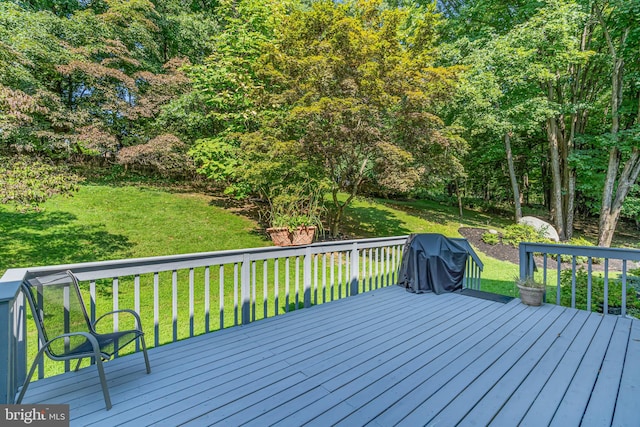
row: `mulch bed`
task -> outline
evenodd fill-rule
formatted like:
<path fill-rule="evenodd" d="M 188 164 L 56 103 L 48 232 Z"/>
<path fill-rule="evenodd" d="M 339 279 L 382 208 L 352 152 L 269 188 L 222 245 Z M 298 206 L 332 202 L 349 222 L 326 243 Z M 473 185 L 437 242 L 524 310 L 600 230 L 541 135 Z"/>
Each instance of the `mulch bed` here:
<path fill-rule="evenodd" d="M 487 229 L 463 227 L 458 230 L 462 236 L 466 238 L 473 247 L 491 257 L 499 260 L 511 262 L 515 264 L 519 264 L 519 249 L 511 245 L 500 243 L 493 245 L 485 243 L 482 239 L 482 235 L 488 231 Z M 622 260 L 609 259 L 609 271 L 622 271 Z M 552 269 L 557 269 L 557 264 L 555 259 L 550 256 L 547 259 L 547 268 Z M 592 271 L 604 271 L 604 263 L 597 264 L 592 262 Z M 535 263 L 540 269 L 543 264 L 543 257 L 535 257 Z M 562 263 L 563 269 L 567 268 L 571 268 L 571 263 Z M 587 263 L 582 264 L 578 263 L 576 268 L 584 267 L 586 271 Z M 628 269 L 635 267 L 635 263 L 629 262 L 627 266 Z"/>

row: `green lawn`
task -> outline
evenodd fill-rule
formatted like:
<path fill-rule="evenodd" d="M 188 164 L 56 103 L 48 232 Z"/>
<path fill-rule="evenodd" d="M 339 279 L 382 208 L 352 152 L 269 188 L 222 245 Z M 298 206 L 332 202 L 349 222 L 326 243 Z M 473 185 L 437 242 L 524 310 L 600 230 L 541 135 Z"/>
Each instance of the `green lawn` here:
<path fill-rule="evenodd" d="M 214 198 L 202 194 L 178 193 L 140 186 L 85 185 L 72 197 L 55 197 L 44 204 L 42 212 L 18 213 L 11 206 L 0 205 L 0 274 L 7 268 L 48 265 L 199 252 L 268 246 L 272 244 L 255 221 L 233 213 L 213 203 Z M 367 199 L 358 199 L 346 210 L 343 231 L 350 237 L 378 237 L 422 233 L 440 233 L 453 237 L 459 237 L 458 228 L 464 226 L 500 228 L 507 224 L 506 220 L 466 209 L 463 218 L 459 218 L 457 208 L 430 201 L 403 202 Z M 512 280 L 518 270 L 514 264 L 495 260 L 480 254 L 485 266 L 482 289 L 513 295 Z"/>
<path fill-rule="evenodd" d="M 49 265 L 268 246 L 272 244 L 256 222 L 218 206 L 211 196 L 170 192 L 158 189 L 136 186 L 85 185 L 72 198 L 56 197 L 45 203 L 43 212 L 18 213 L 9 206 L 0 205 L 0 273 L 7 268 Z M 347 209 L 344 225 L 345 233 L 350 237 L 378 237 L 408 234 L 414 232 L 433 232 L 459 238 L 458 227 L 493 224 L 491 217 L 469 211 L 461 221 L 456 211 L 448 207 L 426 202 L 392 202 L 359 199 Z M 141 314 L 148 337 L 148 344 L 171 342 L 173 335 L 172 305 L 173 285 L 171 272 L 159 273 L 160 316 L 156 335 L 153 312 L 153 274 L 140 276 Z M 225 328 L 238 321 L 233 296 L 234 266 L 227 266 L 224 271 L 224 313 L 219 312 L 219 268 L 215 267 L 210 270 L 210 320 L 212 331 L 218 328 L 222 316 Z M 517 272 L 517 265 L 495 260 L 480 254 L 485 266 L 482 285 L 484 290 L 514 295 L 513 278 Z M 182 338 L 189 335 L 189 272 L 179 271 L 177 335 Z M 279 310 L 295 308 L 296 292 L 302 300 L 301 279 L 296 289 L 296 266 L 293 258 L 290 265 L 289 302 L 285 300 L 286 284 L 284 259 L 279 266 Z M 194 328 L 196 334 L 204 332 L 204 267 L 194 270 Z M 111 280 L 102 280 L 98 283 L 97 314 L 112 310 L 113 301 Z M 134 307 L 134 277 L 120 277 L 118 307 Z M 263 318 L 263 302 L 262 263 L 257 263 L 256 298 L 256 318 Z M 267 308 L 269 316 L 275 312 L 273 284 L 269 283 Z M 334 290 L 336 298 L 344 295 L 348 278 L 345 260 L 344 280 Z M 47 374 L 62 372 L 62 364 L 46 361 Z M 273 263 L 266 266 L 269 277 L 273 277 Z M 35 354 L 35 347 L 30 345 L 30 360 Z M 30 342 L 36 340 L 33 329 L 30 333 Z M 332 274 L 327 265 L 325 272 L 327 278 Z M 88 284 L 83 284 L 84 292 L 88 293 Z"/>
<path fill-rule="evenodd" d="M 11 206 L 0 205 L 0 273 L 9 268 L 176 254 L 266 246 L 271 244 L 254 221 L 231 213 L 222 208 L 211 204 L 212 198 L 204 195 L 173 193 L 141 187 L 82 186 L 79 192 L 69 198 L 55 197 L 44 204 L 42 212 L 18 213 Z"/>

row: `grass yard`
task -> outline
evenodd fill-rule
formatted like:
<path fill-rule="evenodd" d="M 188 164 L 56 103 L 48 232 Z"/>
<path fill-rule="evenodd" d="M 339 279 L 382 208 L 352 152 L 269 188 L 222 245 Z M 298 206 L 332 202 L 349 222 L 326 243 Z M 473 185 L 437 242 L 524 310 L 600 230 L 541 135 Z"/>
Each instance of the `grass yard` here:
<path fill-rule="evenodd" d="M 56 197 L 45 203 L 43 212 L 20 213 L 5 205 L 0 205 L 0 269 L 84 262 L 268 246 L 272 244 L 255 221 L 217 206 L 212 197 L 200 194 L 177 193 L 139 186 L 84 185 L 72 198 Z M 139 276 L 140 311 L 147 334 L 148 345 L 161 344 L 180 338 L 205 332 L 205 317 L 209 322 L 209 331 L 238 323 L 238 303 L 233 284 L 238 282 L 238 273 L 231 264 L 221 271 L 218 267 L 193 269 L 193 281 L 188 271 L 179 271 L 174 278 L 171 272 Z M 432 202 L 395 202 L 359 199 L 346 210 L 344 230 L 349 237 L 379 237 L 409 234 L 413 232 L 438 233 L 459 238 L 458 228 L 462 226 L 499 225 L 500 221 L 474 211 L 466 211 L 462 223 L 455 209 Z M 291 259 L 288 267 L 285 260 L 280 260 L 278 274 L 278 298 L 276 302 L 274 283 L 263 283 L 261 273 L 266 271 L 267 277 L 275 277 L 274 264 L 256 263 L 257 277 L 253 292 L 257 297 L 255 319 L 273 315 L 276 310 L 295 309 L 297 300 L 302 301 L 301 260 Z M 514 296 L 513 278 L 519 269 L 515 264 L 500 261 L 479 254 L 485 264 L 482 289 Z M 338 257 L 334 260 L 318 260 L 318 270 L 329 278 L 333 267 L 336 285 L 331 289 L 317 289 L 318 303 L 344 296 L 349 275 L 347 260 Z M 96 311 L 98 315 L 113 309 L 113 283 L 109 279 L 96 282 Z M 118 308 L 134 307 L 135 277 L 120 277 L 117 284 Z M 63 364 L 45 361 L 47 375 L 63 371 Z M 84 282 L 83 287 L 87 301 L 89 284 Z M 30 361 L 35 354 L 35 346 L 30 346 Z M 224 310 L 220 309 L 220 294 L 224 300 Z M 34 342 L 36 333 L 32 330 L 29 339 Z M 120 316 L 121 328 L 127 327 Z M 209 316 L 205 316 L 207 299 Z M 158 307 L 153 306 L 157 294 Z M 172 300 L 176 296 L 175 310 Z"/>

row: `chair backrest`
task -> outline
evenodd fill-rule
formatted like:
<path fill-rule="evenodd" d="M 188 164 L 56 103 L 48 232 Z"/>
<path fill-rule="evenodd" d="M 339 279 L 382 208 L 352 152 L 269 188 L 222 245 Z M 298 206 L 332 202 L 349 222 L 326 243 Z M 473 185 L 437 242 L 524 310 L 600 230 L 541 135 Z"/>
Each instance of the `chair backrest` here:
<path fill-rule="evenodd" d="M 31 307 L 32 313 L 37 327 L 41 345 L 56 337 L 69 332 L 92 332 L 92 327 L 81 294 L 77 279 L 71 271 L 67 271 L 44 276 L 39 276 L 28 279 L 23 282 L 23 289 Z M 65 357 L 70 350 L 86 340 L 82 337 L 73 337 L 53 341 L 46 350 L 52 357 Z"/>

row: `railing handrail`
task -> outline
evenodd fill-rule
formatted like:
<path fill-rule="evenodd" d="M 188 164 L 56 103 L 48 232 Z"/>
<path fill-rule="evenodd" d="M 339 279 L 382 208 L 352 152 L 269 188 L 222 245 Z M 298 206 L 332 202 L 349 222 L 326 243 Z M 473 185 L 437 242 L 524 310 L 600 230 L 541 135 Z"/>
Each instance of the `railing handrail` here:
<path fill-rule="evenodd" d="M 473 257 L 472 258 L 479 268 L 480 271 L 483 271 L 484 266 L 482 262 L 475 251 L 466 238 L 451 238 L 451 240 L 453 240 L 465 247 L 468 251 L 469 256 Z"/>
<path fill-rule="evenodd" d="M 304 255 L 307 247 L 314 254 L 328 252 L 328 247 L 334 252 L 350 250 L 356 242 L 359 249 L 368 249 L 384 244 L 391 245 L 404 243 L 408 236 L 393 236 L 395 237 L 374 238 L 325 242 L 319 242 L 307 246 L 285 247 L 265 247 L 218 251 L 187 254 L 126 259 L 47 266 L 34 267 L 26 269 L 27 275 L 35 273 L 54 273 L 59 271 L 72 270 L 82 281 L 147 273 L 158 271 L 168 271 L 205 265 L 215 265 L 241 262 L 247 259 L 251 260 L 280 258 Z M 4 276 L 0 280 L 0 288 L 3 288 Z"/>
<path fill-rule="evenodd" d="M 563 244 L 537 243 L 531 242 L 520 242 L 520 251 L 531 253 L 539 252 L 558 255 L 570 255 L 583 256 L 595 258 L 607 258 L 634 261 L 640 261 L 640 250 L 628 248 L 609 248 L 593 246 L 579 246 Z"/>

